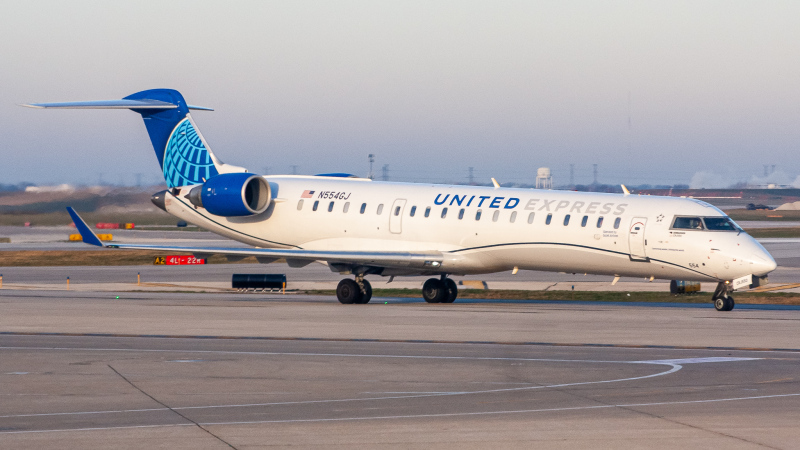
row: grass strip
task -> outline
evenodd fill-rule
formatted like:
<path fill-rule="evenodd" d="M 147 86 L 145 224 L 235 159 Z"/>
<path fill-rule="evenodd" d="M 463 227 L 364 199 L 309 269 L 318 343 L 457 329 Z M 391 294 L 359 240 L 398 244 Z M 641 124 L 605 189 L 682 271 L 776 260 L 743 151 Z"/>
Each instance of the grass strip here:
<path fill-rule="evenodd" d="M 118 266 L 141 265 L 152 265 L 156 256 L 171 255 L 183 255 L 187 253 L 171 252 L 162 252 L 138 250 L 120 250 L 109 249 L 105 250 L 62 250 L 40 251 L 25 250 L 17 251 L 0 251 L 0 267 L 26 267 L 49 266 Z M 249 263 L 253 264 L 258 263 L 255 257 L 248 257 L 238 261 L 230 262 L 222 255 L 213 255 L 206 262 L 210 264 Z M 74 245 L 82 245 L 80 242 Z"/>
<path fill-rule="evenodd" d="M 748 229 L 746 233 L 755 238 L 795 238 L 800 237 L 800 227 L 787 227 L 783 228 L 756 228 Z"/>
<path fill-rule="evenodd" d="M 711 304 L 712 293 L 706 292 L 682 295 L 673 295 L 667 292 L 634 291 L 630 292 L 618 291 L 561 291 L 507 290 L 491 289 L 487 290 L 471 289 L 461 289 L 458 296 L 463 299 L 544 300 L 549 301 L 585 301 L 608 302 L 639 302 L 662 303 L 706 303 Z M 772 292 L 759 293 L 737 292 L 734 296 L 736 303 L 792 305 L 800 305 L 800 294 Z M 420 298 L 421 294 L 418 289 L 373 289 L 373 297 Z M 335 290 L 308 290 L 302 292 L 312 295 L 335 295 Z"/>

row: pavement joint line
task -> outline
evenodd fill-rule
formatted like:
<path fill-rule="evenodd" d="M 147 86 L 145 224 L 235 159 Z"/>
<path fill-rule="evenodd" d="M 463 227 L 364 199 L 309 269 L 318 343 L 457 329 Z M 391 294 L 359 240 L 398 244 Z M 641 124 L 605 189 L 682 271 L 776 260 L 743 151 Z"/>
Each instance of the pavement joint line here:
<path fill-rule="evenodd" d="M 337 421 L 388 420 L 426 418 L 490 415 L 498 415 L 585 410 L 598 409 L 647 407 L 652 406 L 665 406 L 683 404 L 699 404 L 732 401 L 739 401 L 795 397 L 800 396 L 800 393 L 790 393 L 759 396 L 726 398 L 684 401 L 625 404 L 599 405 L 572 407 L 519 410 L 487 411 L 458 413 L 406 415 L 387 416 L 304 419 L 271 420 L 263 421 L 209 422 L 199 422 L 205 426 L 241 425 L 277 423 L 332 422 Z M 0 435 L 7 434 L 42 433 L 55 432 L 91 431 L 121 429 L 144 428 L 188 426 L 195 426 L 192 424 L 158 424 L 154 425 L 122 426 L 63 429 L 0 431 Z"/>
<path fill-rule="evenodd" d="M 529 342 L 495 341 L 447 340 L 395 339 L 373 338 L 338 338 L 304 337 L 256 336 L 202 335 L 131 334 L 117 333 L 89 333 L 0 331 L 0 336 L 48 336 L 71 337 L 92 337 L 165 339 L 223 340 L 288 341 L 381 343 L 439 344 L 488 345 L 532 346 L 567 347 L 627 348 L 634 349 L 702 350 L 729 351 L 778 352 L 800 353 L 800 348 L 779 348 L 699 346 L 659 345 L 583 343 Z"/>

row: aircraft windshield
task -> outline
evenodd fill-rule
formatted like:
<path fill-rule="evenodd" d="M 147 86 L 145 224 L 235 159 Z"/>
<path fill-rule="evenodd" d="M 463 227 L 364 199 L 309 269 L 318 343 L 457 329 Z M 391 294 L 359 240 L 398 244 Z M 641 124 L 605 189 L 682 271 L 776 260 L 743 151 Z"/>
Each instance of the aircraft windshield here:
<path fill-rule="evenodd" d="M 679 229 L 693 229 L 700 230 L 704 229 L 701 219 L 698 217 L 676 217 L 672 228 Z"/>
<path fill-rule="evenodd" d="M 673 223 L 672 229 L 700 230 L 717 231 L 733 231 L 738 232 L 742 229 L 737 225 L 729 217 L 721 216 L 723 217 L 716 216 L 718 217 L 676 217 Z"/>
<path fill-rule="evenodd" d="M 703 219 L 708 230 L 717 231 L 741 231 L 736 225 L 730 218 L 726 217 L 707 217 Z"/>

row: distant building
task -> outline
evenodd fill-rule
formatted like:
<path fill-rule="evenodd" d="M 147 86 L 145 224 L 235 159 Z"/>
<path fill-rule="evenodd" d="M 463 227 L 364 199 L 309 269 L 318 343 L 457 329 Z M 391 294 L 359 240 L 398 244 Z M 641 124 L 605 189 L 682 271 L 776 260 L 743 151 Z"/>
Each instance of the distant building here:
<path fill-rule="evenodd" d="M 538 189 L 551 189 L 553 188 L 551 172 L 550 168 L 545 167 L 537 169 L 537 174 L 535 186 Z"/>

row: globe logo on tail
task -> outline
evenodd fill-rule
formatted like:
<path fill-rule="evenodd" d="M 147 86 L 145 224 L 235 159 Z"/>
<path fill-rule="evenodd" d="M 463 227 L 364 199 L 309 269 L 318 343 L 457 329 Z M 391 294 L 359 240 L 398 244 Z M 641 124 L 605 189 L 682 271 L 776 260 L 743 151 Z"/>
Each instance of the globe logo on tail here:
<path fill-rule="evenodd" d="M 206 180 L 218 174 L 211 157 L 208 151 L 188 118 L 184 118 L 174 129 L 166 146 L 163 161 L 163 174 L 169 188 L 202 183 Z"/>

